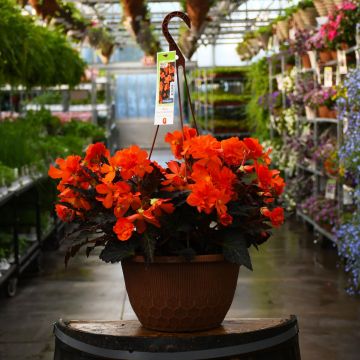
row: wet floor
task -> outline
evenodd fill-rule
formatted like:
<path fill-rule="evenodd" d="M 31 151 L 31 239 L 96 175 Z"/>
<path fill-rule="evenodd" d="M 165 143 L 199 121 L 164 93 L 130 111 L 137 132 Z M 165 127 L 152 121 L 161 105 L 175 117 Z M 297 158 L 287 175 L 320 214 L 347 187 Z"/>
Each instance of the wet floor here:
<path fill-rule="evenodd" d="M 300 223 L 290 220 L 258 252 L 253 251 L 254 273 L 241 268 L 235 297 L 228 318 L 255 317 L 275 317 L 296 314 L 299 318 L 302 359 L 309 360 L 360 360 L 360 300 L 349 296 L 345 293 L 346 280 L 343 272 L 336 264 L 336 252 L 332 249 L 325 249 L 313 243 L 313 235 Z M 81 255 L 71 262 L 69 268 L 65 271 L 61 252 L 46 252 L 45 257 L 44 269 L 41 274 L 22 281 L 16 297 L 11 299 L 0 298 L 0 360 L 47 360 L 52 359 L 53 346 L 52 325 L 58 318 L 75 319 L 101 319 L 106 320 L 133 319 L 134 315 L 128 302 L 124 288 L 120 264 L 110 265 L 103 263 L 94 255 L 87 259 Z"/>

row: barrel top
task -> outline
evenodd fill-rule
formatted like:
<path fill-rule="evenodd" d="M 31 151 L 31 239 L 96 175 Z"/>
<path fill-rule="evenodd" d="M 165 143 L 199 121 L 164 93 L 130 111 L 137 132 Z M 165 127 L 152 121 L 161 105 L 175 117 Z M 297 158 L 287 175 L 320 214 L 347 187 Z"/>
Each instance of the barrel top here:
<path fill-rule="evenodd" d="M 112 351 L 146 352 L 159 353 L 163 352 L 196 351 L 237 346 L 248 346 L 253 343 L 256 348 L 264 348 L 270 344 L 277 345 L 297 336 L 298 332 L 296 316 L 290 316 L 286 318 L 248 319 L 230 319 L 223 322 L 222 326 L 212 330 L 186 333 L 170 333 L 154 331 L 143 328 L 138 321 L 67 321 L 59 320 L 55 325 L 55 336 L 65 344 L 75 343 L 82 349 L 82 345 L 96 347 L 100 349 L 112 349 Z"/>
<path fill-rule="evenodd" d="M 69 330 L 82 332 L 105 336 L 128 337 L 148 337 L 152 338 L 165 337 L 186 337 L 221 336 L 231 334 L 242 334 L 280 327 L 293 322 L 293 320 L 290 316 L 289 318 L 245 319 L 235 319 L 225 320 L 221 327 L 205 331 L 182 333 L 169 333 L 149 330 L 141 326 L 139 322 L 135 320 L 117 321 L 72 321 L 64 322 L 64 324 Z"/>

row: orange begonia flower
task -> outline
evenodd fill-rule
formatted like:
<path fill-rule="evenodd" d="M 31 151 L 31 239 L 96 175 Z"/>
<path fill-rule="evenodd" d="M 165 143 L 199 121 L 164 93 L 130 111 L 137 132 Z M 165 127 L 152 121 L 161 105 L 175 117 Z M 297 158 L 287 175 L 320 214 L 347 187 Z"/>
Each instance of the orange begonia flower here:
<path fill-rule="evenodd" d="M 221 143 L 215 138 L 211 135 L 203 135 L 197 136 L 189 140 L 186 140 L 184 146 L 183 155 L 187 155 L 187 154 L 191 155 L 195 159 L 210 159 L 218 156 L 222 153 L 221 147 Z"/>
<path fill-rule="evenodd" d="M 161 184 L 167 187 L 162 189 L 166 191 L 182 190 L 186 189 L 188 185 L 187 182 L 185 175 L 186 175 L 186 167 L 185 163 L 181 163 L 181 164 L 175 161 L 171 161 L 167 163 L 169 171 L 171 171 L 171 173 L 165 173 L 164 175 L 166 179 Z"/>
<path fill-rule="evenodd" d="M 76 209 L 89 210 L 92 208 L 91 205 L 84 197 L 79 194 L 68 188 L 66 188 L 59 194 L 59 198 L 62 202 L 69 203 L 73 207 Z"/>
<path fill-rule="evenodd" d="M 110 153 L 103 143 L 98 142 L 98 143 L 93 144 L 89 145 L 86 151 L 85 160 L 84 158 L 85 165 L 86 165 L 91 169 L 95 169 L 97 170 L 100 163 L 102 162 L 103 158 L 109 159 L 110 155 Z"/>
<path fill-rule="evenodd" d="M 104 195 L 106 196 L 104 197 L 96 197 L 97 200 L 102 202 L 104 207 L 107 208 L 111 208 L 120 195 L 130 193 L 131 189 L 130 185 L 125 182 L 121 181 L 120 181 L 113 184 L 111 183 L 106 183 L 100 184 L 96 186 L 96 190 L 99 194 Z"/>
<path fill-rule="evenodd" d="M 129 220 L 126 218 L 119 218 L 115 224 L 113 228 L 114 233 L 116 234 L 119 240 L 124 241 L 128 240 L 131 236 L 135 228 L 133 223 Z"/>
<path fill-rule="evenodd" d="M 276 170 L 270 170 L 267 166 L 263 165 L 256 165 L 256 171 L 258 179 L 259 187 L 265 191 L 266 192 L 270 190 L 274 190 L 276 194 L 276 195 L 280 195 L 283 191 L 285 184 L 284 180 L 279 176 L 280 171 Z M 268 195 L 264 194 L 267 196 L 271 196 L 271 194 Z"/>
<path fill-rule="evenodd" d="M 223 155 L 225 163 L 229 165 L 235 166 L 239 166 L 245 163 L 247 156 L 250 151 L 243 141 L 239 140 L 240 139 L 236 137 L 232 137 L 221 141 L 221 147 L 223 151 Z"/>
<path fill-rule="evenodd" d="M 56 159 L 55 163 L 60 167 L 58 169 L 51 164 L 48 173 L 49 176 L 54 179 L 58 179 L 61 178 L 63 183 L 73 182 L 78 180 L 79 176 L 85 176 L 81 168 L 81 157 L 76 155 L 71 155 L 64 159 L 60 158 Z"/>
<path fill-rule="evenodd" d="M 279 207 L 276 208 L 271 211 L 268 208 L 264 207 L 262 208 L 261 209 L 261 213 L 265 216 L 269 218 L 271 222 L 274 227 L 278 227 L 282 225 L 284 221 L 284 212 L 283 208 Z"/>
<path fill-rule="evenodd" d="M 203 166 L 200 162 L 196 162 L 193 167 L 193 171 L 191 175 L 192 180 L 196 182 L 211 182 L 217 189 L 226 191 L 224 192 L 230 196 L 234 195 L 233 186 L 236 179 L 236 175 L 229 168 L 225 166 L 221 167 L 217 165 L 210 167 Z"/>
<path fill-rule="evenodd" d="M 128 211 L 130 207 L 134 210 L 137 210 L 141 208 L 141 201 L 139 197 L 140 193 L 129 193 L 121 195 L 117 198 L 117 200 L 114 209 L 114 215 L 118 218 L 124 216 L 127 211 Z"/>
<path fill-rule="evenodd" d="M 246 138 L 243 140 L 249 151 L 249 158 L 256 160 L 257 159 L 261 157 L 263 153 L 263 148 L 261 144 L 259 143 L 258 139 L 252 138 Z"/>
<path fill-rule="evenodd" d="M 197 134 L 196 130 L 185 126 L 182 133 L 182 131 L 177 130 L 172 133 L 168 133 L 165 137 L 165 142 L 169 143 L 171 147 L 171 150 L 174 155 L 177 159 L 182 159 L 183 146 L 183 142 L 195 137 Z"/>
<path fill-rule="evenodd" d="M 115 162 L 120 168 L 120 172 L 123 179 L 128 180 L 134 176 L 138 176 L 142 178 L 146 173 L 151 173 L 154 167 L 150 166 L 151 162 L 148 158 L 148 155 L 146 151 L 141 149 L 136 145 L 133 145 L 128 148 L 116 152 L 114 156 Z"/>
<path fill-rule="evenodd" d="M 60 204 L 56 204 L 55 206 L 55 210 L 58 217 L 64 222 L 70 222 L 74 220 L 76 213 L 74 210 L 69 208 L 65 206 Z"/>

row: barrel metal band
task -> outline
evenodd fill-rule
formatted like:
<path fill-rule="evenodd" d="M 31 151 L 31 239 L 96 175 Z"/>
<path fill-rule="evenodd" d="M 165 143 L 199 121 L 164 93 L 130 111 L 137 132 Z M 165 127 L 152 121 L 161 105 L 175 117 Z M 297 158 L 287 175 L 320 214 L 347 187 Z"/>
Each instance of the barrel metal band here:
<path fill-rule="evenodd" d="M 172 360 L 184 360 L 213 359 L 256 352 L 279 345 L 291 339 L 298 334 L 298 328 L 296 325 L 283 333 L 270 338 L 245 344 L 211 349 L 190 351 L 174 352 L 163 353 L 134 351 L 132 352 L 124 350 L 106 349 L 84 343 L 71 337 L 63 332 L 55 325 L 54 334 L 61 342 L 70 347 L 84 353 L 102 358 L 112 359 L 133 360 L 168 360 L 170 355 Z"/>

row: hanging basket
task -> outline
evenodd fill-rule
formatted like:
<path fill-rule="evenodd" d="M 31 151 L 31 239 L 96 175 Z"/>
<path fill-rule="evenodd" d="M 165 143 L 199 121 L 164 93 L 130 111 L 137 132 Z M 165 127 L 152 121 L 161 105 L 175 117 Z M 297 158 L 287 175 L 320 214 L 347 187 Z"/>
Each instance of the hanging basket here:
<path fill-rule="evenodd" d="M 336 6 L 334 0 L 324 0 L 324 3 L 326 7 L 328 14 L 328 15 L 332 15 L 335 11 L 336 10 Z"/>
<path fill-rule="evenodd" d="M 191 21 L 192 27 L 195 31 L 198 31 L 202 26 L 205 21 L 206 17 L 212 3 L 208 0 L 187 0 L 186 3 L 186 7 L 187 13 Z"/>
<path fill-rule="evenodd" d="M 318 25 L 317 24 L 316 18 L 318 15 L 316 8 L 312 7 L 307 7 L 309 8 L 299 10 L 299 13 L 304 23 L 305 28 L 309 29 L 314 28 Z"/>
<path fill-rule="evenodd" d="M 267 49 L 268 47 L 270 36 L 270 34 L 268 33 L 263 33 L 259 34 L 259 41 L 261 44 L 263 49 Z"/>
<path fill-rule="evenodd" d="M 277 26 L 277 35 L 281 34 L 281 38 L 283 42 L 284 41 L 289 38 L 289 24 L 288 20 L 281 20 L 276 24 Z M 279 30 L 279 34 L 278 33 Z"/>
<path fill-rule="evenodd" d="M 328 11 L 324 0 L 313 0 L 314 5 L 320 17 L 326 17 L 328 15 Z"/>
<path fill-rule="evenodd" d="M 305 30 L 305 24 L 301 15 L 298 10 L 297 12 L 293 14 L 293 18 L 294 22 L 296 28 L 301 31 Z"/>

